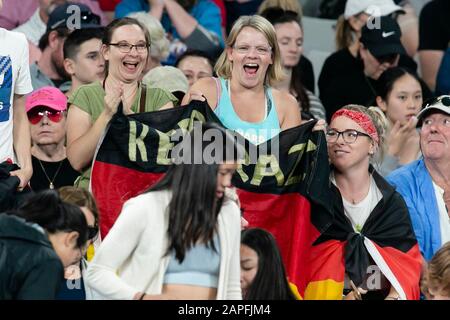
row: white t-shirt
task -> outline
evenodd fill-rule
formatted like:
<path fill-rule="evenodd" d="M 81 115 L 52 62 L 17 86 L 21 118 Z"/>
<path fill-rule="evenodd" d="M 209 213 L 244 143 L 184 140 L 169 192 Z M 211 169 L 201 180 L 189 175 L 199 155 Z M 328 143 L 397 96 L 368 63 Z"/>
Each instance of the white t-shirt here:
<path fill-rule="evenodd" d="M 14 94 L 24 95 L 30 93 L 32 89 L 29 66 L 29 56 L 28 43 L 24 35 L 20 33 L 10 31 L 0 28 L 0 163 L 9 158 L 14 161 L 13 142 L 13 100 Z"/>
<path fill-rule="evenodd" d="M 39 14 L 39 7 L 28 21 L 16 28 L 12 30 L 18 32 L 22 33 L 26 36 L 28 40 L 36 46 L 38 46 L 40 38 L 45 34 L 46 30 L 46 24 L 42 20 Z"/>
<path fill-rule="evenodd" d="M 372 176 L 370 176 L 370 184 L 368 193 L 364 199 L 357 204 L 353 204 L 342 198 L 343 200 L 344 212 L 350 221 L 354 230 L 359 233 L 362 229 L 370 214 L 382 198 L 382 194 L 375 182 Z M 336 185 L 334 174 L 330 176 L 332 183 Z"/>
<path fill-rule="evenodd" d="M 433 182 L 433 185 L 436 197 L 439 213 L 440 228 L 441 236 L 441 244 L 445 244 L 446 242 L 450 241 L 450 218 L 447 212 L 447 211 L 443 197 L 444 191 L 443 189 Z"/>

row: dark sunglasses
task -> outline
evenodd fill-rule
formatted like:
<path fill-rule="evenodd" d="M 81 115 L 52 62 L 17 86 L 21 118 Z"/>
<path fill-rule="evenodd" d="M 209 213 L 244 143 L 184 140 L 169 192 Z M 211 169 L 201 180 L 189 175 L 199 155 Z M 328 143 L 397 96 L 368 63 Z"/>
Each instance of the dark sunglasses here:
<path fill-rule="evenodd" d="M 88 226 L 88 239 L 91 240 L 95 240 L 97 237 L 99 232 L 99 228 L 97 224 L 93 226 Z"/>
<path fill-rule="evenodd" d="M 436 97 L 430 99 L 425 102 L 424 109 L 439 103 L 447 107 L 450 107 L 450 96 L 448 95 L 444 95 Z"/>
<path fill-rule="evenodd" d="M 376 57 L 376 58 L 380 64 L 387 63 L 385 62 L 392 64 L 394 63 L 398 56 L 398 54 L 387 54 L 389 55 L 384 55 Z"/>
<path fill-rule="evenodd" d="M 63 111 L 61 111 L 45 108 L 35 108 L 37 109 L 33 109 L 27 113 L 28 118 L 31 124 L 35 124 L 39 123 L 44 116 L 44 115 L 51 121 L 56 123 L 60 122 L 63 116 Z"/>

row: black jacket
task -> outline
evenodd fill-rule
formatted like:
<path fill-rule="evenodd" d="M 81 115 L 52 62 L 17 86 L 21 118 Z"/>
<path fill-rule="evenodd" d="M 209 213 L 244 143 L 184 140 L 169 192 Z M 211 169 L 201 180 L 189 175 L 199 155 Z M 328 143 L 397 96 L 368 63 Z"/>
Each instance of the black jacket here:
<path fill-rule="evenodd" d="M 8 215 L 4 213 L 0 215 L 0 300 L 19 299 L 23 300 L 34 299 L 54 299 L 60 286 L 60 282 L 64 276 L 64 268 L 59 258 L 53 248 L 44 231 L 36 224 L 33 225 L 18 217 L 13 215 Z"/>
<path fill-rule="evenodd" d="M 327 58 L 322 68 L 319 78 L 318 83 L 320 99 L 326 110 L 328 124 L 332 116 L 337 110 L 349 104 L 357 104 L 365 106 L 375 105 L 377 82 L 364 74 L 364 64 L 361 58 L 353 56 L 346 47 L 334 53 Z M 409 69 L 411 72 L 416 73 L 417 65 L 409 56 L 401 55 L 399 62 L 399 66 Z M 433 96 L 425 83 L 421 80 L 422 91 L 424 101 Z"/>

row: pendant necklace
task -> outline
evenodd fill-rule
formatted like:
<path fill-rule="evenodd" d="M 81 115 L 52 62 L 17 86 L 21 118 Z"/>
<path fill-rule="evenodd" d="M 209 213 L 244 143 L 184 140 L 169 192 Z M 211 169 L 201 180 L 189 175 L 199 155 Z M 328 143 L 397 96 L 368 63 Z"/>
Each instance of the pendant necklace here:
<path fill-rule="evenodd" d="M 40 159 L 38 159 L 38 161 L 43 172 L 49 182 L 49 189 L 54 189 L 54 185 L 53 183 L 55 180 L 62 166 L 62 164 L 64 160 L 60 161 L 59 165 L 52 179 L 50 180 L 49 176 L 48 176 Z"/>

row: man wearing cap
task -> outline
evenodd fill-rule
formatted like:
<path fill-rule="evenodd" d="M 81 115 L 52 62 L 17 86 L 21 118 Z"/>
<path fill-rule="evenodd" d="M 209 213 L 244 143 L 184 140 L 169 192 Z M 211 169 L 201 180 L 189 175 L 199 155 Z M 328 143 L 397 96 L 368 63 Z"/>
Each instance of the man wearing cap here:
<path fill-rule="evenodd" d="M 330 56 L 325 62 L 320 75 L 318 84 L 320 92 L 320 98 L 327 112 L 327 118 L 330 119 L 334 112 L 344 105 L 351 104 L 358 104 L 367 106 L 373 104 L 376 97 L 376 93 L 374 87 L 374 83 L 385 70 L 398 65 L 401 55 L 406 56 L 406 53 L 400 40 L 401 36 L 401 31 L 397 22 L 389 16 L 383 16 L 382 17 L 372 18 L 365 24 L 361 31 L 360 44 L 356 58 L 351 55 L 348 48 L 343 49 Z"/>
<path fill-rule="evenodd" d="M 102 22 L 106 22 L 104 15 L 96 0 L 76 0 L 72 1 L 62 0 L 20 0 L 20 2 L 15 2 L 14 6 L 18 8 L 22 9 L 22 5 L 26 10 L 32 10 L 29 14 L 27 19 L 13 30 L 24 34 L 33 45 L 38 46 L 39 40 L 46 31 L 46 26 L 50 14 L 56 7 L 69 2 L 81 3 L 88 6 L 94 13 L 100 16 Z M 17 19 L 17 13 L 15 17 L 10 17 L 10 19 Z"/>
<path fill-rule="evenodd" d="M 47 189 L 56 189 L 63 186 L 73 185 L 74 181 L 80 174 L 72 168 L 66 156 L 65 140 L 66 130 L 66 120 L 67 98 L 60 90 L 53 87 L 44 87 L 35 91 L 26 98 L 26 111 L 31 127 L 32 148 L 31 148 L 33 171 L 33 175 L 30 181 L 31 188 L 35 191 Z"/>
<path fill-rule="evenodd" d="M 70 87 L 70 81 L 64 67 L 63 50 L 63 44 L 69 33 L 75 29 L 98 27 L 100 26 L 100 19 L 98 15 L 93 14 L 87 6 L 81 4 L 69 3 L 65 3 L 52 11 L 48 18 L 46 31 L 39 41 L 39 49 L 43 52 L 38 61 L 30 66 L 31 77 L 34 90 L 46 86 L 53 86 L 58 88 L 64 92 L 68 91 Z"/>
<path fill-rule="evenodd" d="M 388 182 L 395 186 L 397 191 L 402 195 L 408 207 L 414 230 L 423 256 L 428 261 L 442 245 L 450 240 L 450 96 L 441 96 L 428 103 L 418 115 L 420 131 L 420 144 L 423 158 L 394 171 L 387 177 Z"/>
<path fill-rule="evenodd" d="M 21 169 L 9 173 L 13 176 L 17 176 L 20 180 L 18 188 L 20 192 L 27 184 L 32 174 L 32 169 L 30 151 L 30 131 L 25 111 L 25 95 L 32 91 L 28 61 L 28 44 L 24 35 L 0 28 L 0 139 L 0 163 L 8 160 L 12 161 L 16 160 Z M 0 0 L 0 11 L 4 3 Z"/>

